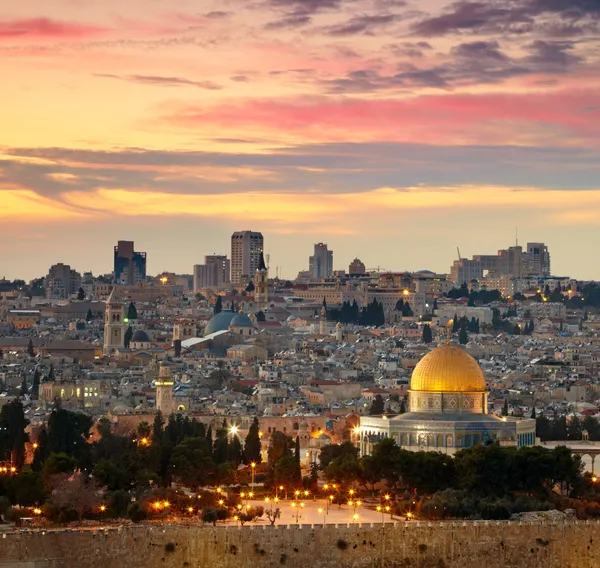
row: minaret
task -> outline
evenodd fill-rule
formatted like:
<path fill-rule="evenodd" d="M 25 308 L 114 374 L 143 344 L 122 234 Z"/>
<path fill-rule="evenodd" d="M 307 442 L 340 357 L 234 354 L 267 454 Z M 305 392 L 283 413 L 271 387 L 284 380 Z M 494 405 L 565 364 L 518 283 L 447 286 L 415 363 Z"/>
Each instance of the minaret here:
<path fill-rule="evenodd" d="M 104 344 L 103 350 L 104 355 L 111 356 L 115 350 L 124 347 L 124 325 L 125 309 L 123 304 L 118 300 L 115 286 L 106 302 L 105 311 Z"/>
<path fill-rule="evenodd" d="M 173 413 L 173 381 L 171 375 L 171 370 L 168 364 L 162 361 L 159 367 L 159 376 L 155 382 L 156 390 L 156 409 L 161 412 L 163 416 L 168 418 Z"/>
<path fill-rule="evenodd" d="M 336 342 L 341 343 L 343 340 L 343 331 L 341 322 L 338 322 L 336 325 Z"/>
<path fill-rule="evenodd" d="M 254 300 L 258 309 L 262 309 L 266 307 L 268 303 L 268 269 L 265 263 L 263 252 L 261 251 L 260 255 L 259 266 L 255 274 L 255 285 Z"/>
<path fill-rule="evenodd" d="M 319 330 L 320 328 L 319 334 L 322 336 L 327 335 L 327 318 L 326 299 L 324 298 L 320 314 Z"/>

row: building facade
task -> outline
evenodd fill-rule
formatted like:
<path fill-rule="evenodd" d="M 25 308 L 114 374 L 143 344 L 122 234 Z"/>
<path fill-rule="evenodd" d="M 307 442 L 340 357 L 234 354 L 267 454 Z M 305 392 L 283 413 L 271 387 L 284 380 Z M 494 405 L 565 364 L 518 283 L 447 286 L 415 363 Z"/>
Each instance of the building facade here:
<path fill-rule="evenodd" d="M 50 267 L 45 283 L 47 295 L 48 299 L 65 299 L 77 294 L 81 285 L 81 275 L 68 265 L 60 263 Z"/>
<path fill-rule="evenodd" d="M 234 232 L 231 238 L 231 282 L 235 285 L 241 285 L 252 279 L 260 264 L 260 255 L 264 248 L 264 240 L 263 236 L 260 232 L 246 231 Z"/>
<path fill-rule="evenodd" d="M 431 351 L 421 359 L 414 369 L 410 383 L 408 412 L 395 416 L 360 416 L 360 455 L 369 455 L 377 443 L 385 438 L 393 438 L 402 449 L 413 451 L 437 451 L 451 455 L 461 449 L 481 444 L 485 445 L 497 442 L 503 445 L 526 446 L 535 444 L 535 420 L 501 418 L 488 414 L 487 390 L 485 377 L 477 362 L 459 346 L 446 344 Z"/>
<path fill-rule="evenodd" d="M 134 252 L 134 241 L 118 241 L 118 243 L 114 248 L 114 282 L 120 285 L 134 285 L 144 281 L 146 278 L 146 252 Z"/>
<path fill-rule="evenodd" d="M 314 251 L 313 255 L 309 257 L 309 270 L 312 280 L 320 280 L 331 277 L 333 274 L 333 251 L 329 250 L 326 243 L 318 243 L 314 245 Z"/>

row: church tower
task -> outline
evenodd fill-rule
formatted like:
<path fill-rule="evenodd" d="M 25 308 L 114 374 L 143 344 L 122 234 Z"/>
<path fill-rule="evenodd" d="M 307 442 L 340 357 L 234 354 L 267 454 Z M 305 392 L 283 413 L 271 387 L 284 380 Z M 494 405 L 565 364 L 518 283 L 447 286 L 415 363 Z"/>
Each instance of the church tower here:
<path fill-rule="evenodd" d="M 2 301 L 0 307 L 0 322 L 7 322 L 8 320 L 8 314 L 9 312 L 7 302 L 7 293 L 1 293 L 2 299 Z"/>
<path fill-rule="evenodd" d="M 268 269 L 265 263 L 263 252 L 260 252 L 259 266 L 255 274 L 255 288 L 254 299 L 258 309 L 265 309 L 268 303 Z"/>
<path fill-rule="evenodd" d="M 156 409 L 161 412 L 164 417 L 168 418 L 173 412 L 173 381 L 171 375 L 171 370 L 168 364 L 162 361 L 159 367 L 159 376 L 155 382 L 156 392 Z"/>
<path fill-rule="evenodd" d="M 105 310 L 104 343 L 103 353 L 108 356 L 112 355 L 115 349 L 124 348 L 124 329 L 125 307 L 117 298 L 116 291 L 114 287 L 106 303 Z"/>
<path fill-rule="evenodd" d="M 336 342 L 341 343 L 342 343 L 343 339 L 343 330 L 342 325 L 339 321 L 336 325 Z"/>
<path fill-rule="evenodd" d="M 326 302 L 325 298 L 324 298 L 320 314 L 319 323 L 319 334 L 322 336 L 327 335 L 328 326 L 327 325 L 327 315 Z"/>

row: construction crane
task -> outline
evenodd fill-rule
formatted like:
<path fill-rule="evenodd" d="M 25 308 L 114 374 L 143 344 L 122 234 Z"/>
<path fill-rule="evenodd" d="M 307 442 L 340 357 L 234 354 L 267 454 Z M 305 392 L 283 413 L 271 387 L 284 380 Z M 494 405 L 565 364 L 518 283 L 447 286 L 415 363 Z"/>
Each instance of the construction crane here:
<path fill-rule="evenodd" d="M 458 260 L 462 260 L 459 248 L 457 245 Z"/>

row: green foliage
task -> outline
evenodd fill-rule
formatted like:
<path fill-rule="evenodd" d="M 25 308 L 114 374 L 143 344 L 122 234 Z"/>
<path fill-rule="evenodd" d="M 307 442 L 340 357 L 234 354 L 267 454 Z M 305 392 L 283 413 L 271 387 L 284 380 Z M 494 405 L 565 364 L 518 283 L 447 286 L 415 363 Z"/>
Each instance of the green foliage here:
<path fill-rule="evenodd" d="M 434 340 L 433 339 L 431 328 L 429 324 L 425 324 L 422 329 L 422 339 L 424 343 L 430 343 Z"/>
<path fill-rule="evenodd" d="M 7 453 L 11 453 L 11 461 L 18 469 L 22 468 L 25 461 L 25 444 L 29 439 L 28 435 L 24 430 L 30 422 L 25 418 L 23 406 L 20 400 L 14 400 L 9 403 L 4 405 L 0 409 L 0 460 L 3 460 Z"/>
<path fill-rule="evenodd" d="M 138 319 L 137 309 L 134 303 L 135 302 L 130 302 L 129 306 L 128 307 L 127 317 L 129 321 L 132 321 Z"/>
<path fill-rule="evenodd" d="M 328 310 L 328 320 L 344 323 L 352 323 L 367 326 L 380 326 L 385 324 L 385 315 L 383 305 L 375 299 L 370 303 L 361 309 L 355 300 L 352 304 L 348 301 L 343 302 L 341 309 L 334 309 Z"/>
<path fill-rule="evenodd" d="M 276 462 L 273 471 L 273 482 L 277 485 L 282 485 L 287 488 L 300 487 L 302 481 L 300 465 L 293 455 L 285 455 Z"/>
<path fill-rule="evenodd" d="M 127 350 L 129 348 L 133 335 L 133 330 L 131 326 L 128 326 L 128 327 L 125 332 L 124 337 L 124 346 Z"/>
<path fill-rule="evenodd" d="M 85 298 L 85 291 L 80 287 L 78 291 L 77 298 L 78 301 L 83 301 Z"/>
<path fill-rule="evenodd" d="M 459 332 L 459 343 L 462 345 L 466 345 L 469 341 L 467 329 L 461 328 Z"/>
<path fill-rule="evenodd" d="M 216 300 L 214 307 L 214 316 L 222 311 L 222 297 L 219 295 Z"/>
<path fill-rule="evenodd" d="M 262 461 L 261 452 L 261 442 L 259 434 L 259 420 L 255 417 L 249 429 L 245 440 L 244 453 L 244 459 L 246 464 L 249 464 L 253 462 L 258 464 Z"/>
<path fill-rule="evenodd" d="M 382 415 L 385 410 L 385 404 L 383 398 L 381 394 L 377 394 L 373 399 L 369 410 L 369 414 L 373 416 L 378 415 Z"/>
<path fill-rule="evenodd" d="M 259 322 L 264 322 L 266 321 L 266 317 L 265 313 L 261 310 L 255 314 L 256 316 L 256 321 Z"/>
<path fill-rule="evenodd" d="M 187 438 L 178 444 L 173 450 L 171 457 L 172 472 L 174 477 L 185 486 L 195 490 L 204 485 L 208 485 L 215 472 L 215 464 L 209 451 L 208 445 L 205 438 Z"/>

